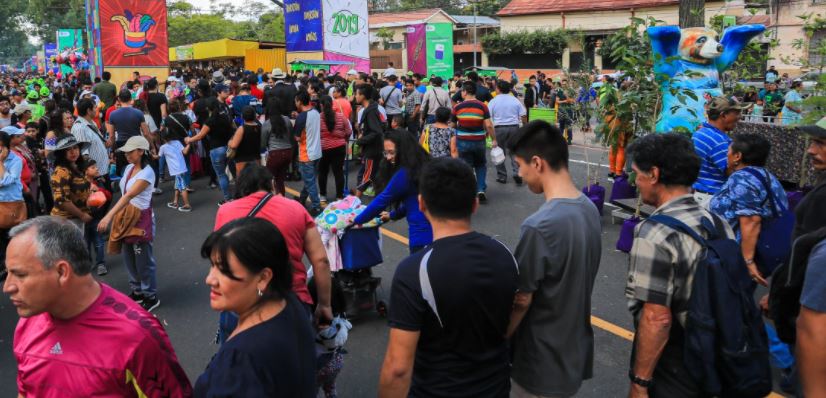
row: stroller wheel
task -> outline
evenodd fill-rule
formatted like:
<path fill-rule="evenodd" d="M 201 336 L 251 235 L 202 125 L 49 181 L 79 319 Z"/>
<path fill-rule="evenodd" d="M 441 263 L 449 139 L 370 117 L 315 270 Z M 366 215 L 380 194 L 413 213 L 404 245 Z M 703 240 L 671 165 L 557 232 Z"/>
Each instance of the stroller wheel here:
<path fill-rule="evenodd" d="M 386 317 L 387 315 L 387 304 L 383 301 L 378 301 L 376 305 L 376 310 L 378 313 L 380 317 Z"/>

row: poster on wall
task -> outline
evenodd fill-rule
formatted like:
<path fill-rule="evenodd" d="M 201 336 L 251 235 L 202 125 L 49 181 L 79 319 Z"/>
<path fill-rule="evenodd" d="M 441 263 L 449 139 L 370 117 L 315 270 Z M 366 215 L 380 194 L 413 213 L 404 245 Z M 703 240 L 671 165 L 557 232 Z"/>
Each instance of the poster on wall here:
<path fill-rule="evenodd" d="M 426 24 L 408 25 L 406 32 L 406 42 L 408 66 L 408 70 L 416 73 L 423 74 L 427 74 L 427 56 L 426 31 Z"/>
<path fill-rule="evenodd" d="M 194 47 L 191 45 L 185 45 L 181 46 L 175 48 L 176 60 L 179 61 L 194 60 Z"/>
<path fill-rule="evenodd" d="M 100 29 L 99 0 L 85 0 L 87 43 L 87 49 L 88 61 L 90 65 L 90 72 L 92 76 L 101 77 L 102 71 L 101 46 L 100 39 Z"/>
<path fill-rule="evenodd" d="M 369 59 L 368 9 L 367 0 L 323 0 L 324 40 L 324 50 L 354 57 Z"/>
<path fill-rule="evenodd" d="M 286 48 L 287 52 L 299 52 L 322 51 L 324 46 L 322 20 L 322 7 L 321 0 L 288 0 L 284 2 L 285 10 L 285 28 Z"/>
<path fill-rule="evenodd" d="M 106 0 L 98 2 L 99 8 L 101 58 L 104 66 L 168 66 L 169 60 L 166 0 Z"/>
<path fill-rule="evenodd" d="M 427 55 L 427 76 L 434 75 L 447 79 L 451 78 L 454 70 L 453 66 L 454 62 L 453 51 L 453 31 L 451 23 L 435 23 L 426 25 Z"/>
<path fill-rule="evenodd" d="M 57 67 L 55 58 L 57 54 L 57 43 L 45 43 L 44 46 L 45 66 L 47 71 L 51 70 L 56 73 L 56 69 Z"/>
<path fill-rule="evenodd" d="M 72 50 L 84 48 L 83 37 L 83 31 L 80 29 L 58 29 L 56 33 L 57 40 L 58 52 L 62 52 Z"/>

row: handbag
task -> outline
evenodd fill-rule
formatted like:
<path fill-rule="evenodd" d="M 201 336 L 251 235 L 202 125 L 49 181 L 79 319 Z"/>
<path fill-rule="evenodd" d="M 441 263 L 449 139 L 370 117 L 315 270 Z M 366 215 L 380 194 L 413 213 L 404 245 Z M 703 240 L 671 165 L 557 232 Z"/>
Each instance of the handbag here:
<path fill-rule="evenodd" d="M 791 238 L 795 222 L 795 216 L 789 208 L 784 208 L 777 203 L 768 178 L 756 170 L 749 168 L 742 169 L 751 174 L 761 182 L 767 194 L 767 199 L 771 208 L 772 216 L 769 220 L 765 218 L 761 220 L 761 227 L 756 247 L 755 258 L 759 271 L 765 276 L 771 275 L 776 268 L 788 261 L 792 243 Z M 781 207 L 778 213 L 777 207 Z"/>
<path fill-rule="evenodd" d="M 27 209 L 25 201 L 15 201 L 11 202 L 0 202 L 0 229 L 9 229 L 25 221 L 27 216 Z"/>

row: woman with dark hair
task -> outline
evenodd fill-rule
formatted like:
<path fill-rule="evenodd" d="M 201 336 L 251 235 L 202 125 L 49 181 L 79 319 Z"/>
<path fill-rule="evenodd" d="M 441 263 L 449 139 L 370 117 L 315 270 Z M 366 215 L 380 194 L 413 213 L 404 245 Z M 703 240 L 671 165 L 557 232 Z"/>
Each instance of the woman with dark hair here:
<path fill-rule="evenodd" d="M 57 137 L 66 134 L 70 134 L 71 128 L 74 122 L 71 112 L 65 109 L 59 108 L 48 114 L 49 122 L 48 121 L 49 129 L 44 139 L 44 156 L 46 156 L 49 164 L 49 168 L 52 169 L 53 165 L 50 154 L 54 149 L 57 142 Z"/>
<path fill-rule="evenodd" d="M 418 181 L 421 170 L 430 157 L 412 135 L 403 130 L 393 130 L 388 133 L 384 140 L 384 159 L 381 164 L 377 178 L 376 191 L 380 192 L 377 196 L 354 221 L 355 224 L 364 224 L 376 217 L 381 217 L 382 221 L 396 220 L 407 217 L 409 228 L 409 249 L 411 254 L 432 243 L 433 237 L 431 225 L 419 209 L 418 200 Z M 383 210 L 395 204 L 395 210 L 388 213 Z"/>
<path fill-rule="evenodd" d="M 804 98 L 800 94 L 803 89 L 803 81 L 794 81 L 791 86 L 791 89 L 784 95 L 784 105 L 782 109 L 782 125 L 794 125 L 801 122 L 803 109 L 801 105 Z"/>
<path fill-rule="evenodd" d="M 156 265 L 153 253 L 154 219 L 151 204 L 155 179 L 155 174 L 150 164 L 150 145 L 146 138 L 139 136 L 132 136 L 117 150 L 123 152 L 129 164 L 125 168 L 119 184 L 120 191 L 123 195 L 99 222 L 98 231 L 103 234 L 112 224 L 112 230 L 109 235 L 109 251 L 116 253 L 123 247 L 123 257 L 129 276 L 129 284 L 131 288 L 130 298 L 141 304 L 149 312 L 158 307 L 160 302 L 157 296 Z M 132 233 L 136 230 L 143 232 L 137 236 Z"/>
<path fill-rule="evenodd" d="M 54 206 L 51 212 L 51 216 L 59 216 L 65 218 L 83 230 L 86 223 L 92 221 L 91 212 L 86 202 L 91 192 L 91 186 L 85 175 L 85 160 L 81 155 L 81 151 L 87 148 L 89 144 L 85 142 L 79 142 L 70 133 L 58 136 L 52 155 L 54 160 L 54 170 L 51 176 L 50 185 L 54 199 Z"/>
<path fill-rule="evenodd" d="M 21 175 L 23 164 L 21 158 L 14 154 L 11 150 L 11 139 L 8 131 L 14 131 L 15 126 L 6 126 L 0 132 L 0 208 L 5 213 L 11 213 L 14 208 L 21 222 L 25 217 L 26 207 L 23 197 L 23 189 L 21 179 Z M 8 233 L 10 226 L 6 228 L 0 229 L 0 271 L 5 270 L 5 253 L 9 242 Z M 7 221 L 6 217 L 0 217 L 1 220 Z"/>
<path fill-rule="evenodd" d="M 339 102 L 334 100 L 329 96 L 324 95 L 320 99 L 320 104 L 322 117 L 321 126 L 321 139 L 322 157 L 319 162 L 318 181 L 321 207 L 327 207 L 327 181 L 328 173 L 332 170 L 335 183 L 335 198 L 340 199 L 344 197 L 344 175 L 343 170 L 346 153 L 346 139 L 353 133 L 350 124 Z"/>
<path fill-rule="evenodd" d="M 267 157 L 266 166 L 274 178 L 275 184 L 275 190 L 277 194 L 285 196 L 285 182 L 287 174 L 292 158 L 292 145 L 289 132 L 291 125 L 290 119 L 286 116 L 282 116 L 282 110 L 278 100 L 270 100 L 267 105 L 267 114 L 268 118 L 263 124 L 261 132 L 261 148 L 267 150 Z"/>
<path fill-rule="evenodd" d="M 419 139 L 424 140 L 426 136 L 430 155 L 432 158 L 449 157 L 458 157 L 458 153 L 456 147 L 456 136 L 455 129 L 449 125 L 452 112 L 451 108 L 443 107 L 439 107 L 435 113 L 435 122 L 425 127 L 427 134 L 423 134 Z"/>
<path fill-rule="evenodd" d="M 242 111 L 243 123 L 236 131 L 228 144 L 229 148 L 233 149 L 236 152 L 234 156 L 236 175 L 240 174 L 241 170 L 249 163 L 259 164 L 260 162 L 262 127 L 258 121 L 255 109 L 251 106 L 246 106 Z"/>
<path fill-rule="evenodd" d="M 198 377 L 194 387 L 194 397 L 238 396 L 249 397 L 315 397 L 316 360 L 314 334 L 305 308 L 292 291 L 292 268 L 286 239 L 272 223 L 262 219 L 251 217 L 243 217 L 228 223 L 208 236 L 201 249 L 201 256 L 210 261 L 211 267 L 205 281 L 210 288 L 210 305 L 213 310 L 238 313 L 238 324 L 212 359 L 203 374 Z"/>
<path fill-rule="evenodd" d="M 771 275 L 763 275 L 755 262 L 756 248 L 763 220 L 771 219 L 774 214 L 781 214 L 788 206 L 787 196 L 778 179 L 768 171 L 765 167 L 771 148 L 769 141 L 758 134 L 735 134 L 728 150 L 727 159 L 729 177 L 719 192 L 713 196 L 708 205 L 711 211 L 723 217 L 732 227 L 741 246 L 742 255 L 746 261 L 749 273 L 754 281 L 767 287 L 766 278 Z M 768 200 L 769 187 L 774 200 Z"/>

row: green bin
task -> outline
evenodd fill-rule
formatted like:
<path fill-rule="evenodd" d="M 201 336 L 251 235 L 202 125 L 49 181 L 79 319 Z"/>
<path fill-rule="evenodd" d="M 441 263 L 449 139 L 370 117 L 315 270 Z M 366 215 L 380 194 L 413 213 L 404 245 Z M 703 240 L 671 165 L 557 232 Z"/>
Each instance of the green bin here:
<path fill-rule="evenodd" d="M 528 117 L 529 121 L 539 120 L 543 120 L 547 122 L 552 124 L 556 124 L 556 110 L 551 108 L 529 108 L 528 113 Z"/>

